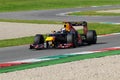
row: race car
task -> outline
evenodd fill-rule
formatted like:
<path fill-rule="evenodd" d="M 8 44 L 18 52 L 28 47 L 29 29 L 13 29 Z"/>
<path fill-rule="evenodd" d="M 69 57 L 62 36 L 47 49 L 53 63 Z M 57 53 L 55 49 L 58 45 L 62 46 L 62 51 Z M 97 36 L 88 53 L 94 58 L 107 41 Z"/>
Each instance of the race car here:
<path fill-rule="evenodd" d="M 64 22 L 64 28 L 59 31 L 55 32 L 57 31 L 53 31 L 53 33 L 47 35 L 47 36 L 45 39 L 44 36 L 41 34 L 36 34 L 34 40 L 33 44 L 30 44 L 30 49 L 39 49 L 54 48 L 74 48 L 80 46 L 84 44 L 88 44 L 88 45 L 92 44 L 96 44 L 97 40 L 97 34 L 95 30 L 88 30 L 87 22 L 85 21 L 81 21 L 79 22 Z M 83 26 L 83 32 L 82 34 L 78 33 L 78 32 L 74 27 L 77 26 Z"/>

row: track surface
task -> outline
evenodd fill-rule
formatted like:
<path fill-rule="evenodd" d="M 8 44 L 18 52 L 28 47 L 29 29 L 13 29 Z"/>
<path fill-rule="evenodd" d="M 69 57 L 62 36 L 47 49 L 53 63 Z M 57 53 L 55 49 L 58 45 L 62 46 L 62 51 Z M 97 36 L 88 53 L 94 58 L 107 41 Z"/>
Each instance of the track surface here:
<path fill-rule="evenodd" d="M 119 43 L 120 39 L 120 35 L 112 35 L 114 36 L 100 37 L 99 36 L 98 40 L 97 44 L 88 46 L 82 46 L 77 48 L 63 49 L 54 49 L 38 50 L 29 50 L 28 47 L 29 47 L 28 45 L 15 47 L 1 48 L 0 49 L 0 62 L 5 62 L 19 60 L 32 58 L 36 58 L 45 56 L 58 55 L 62 54 L 71 53 L 86 51 L 95 50 L 104 48 L 111 47 L 120 46 L 120 41 Z"/>
<path fill-rule="evenodd" d="M 61 54 L 71 53 L 85 51 L 94 50 L 103 48 L 110 47 L 120 46 L 120 35 L 113 35 L 115 36 L 99 37 L 98 40 L 97 44 L 88 46 L 82 46 L 78 48 L 64 49 L 54 49 L 40 50 L 36 51 L 30 50 L 27 48 L 29 47 L 28 45 L 22 46 L 12 47 L 4 48 L 0 48 L 0 63 L 5 62 L 18 60 L 34 58 L 46 56 L 56 55 Z M 80 17 L 72 16 L 67 16 L 63 15 L 63 13 L 79 11 L 96 10 L 111 9 L 120 8 L 120 6 L 105 6 L 101 7 L 97 7 L 81 8 L 67 9 L 51 10 L 34 11 L 20 12 L 14 12 L 4 13 L 0 13 L 0 18 L 3 19 L 17 19 L 21 20 L 19 19 L 32 20 L 56 20 L 67 21 L 65 20 L 74 21 L 79 21 L 83 20 L 91 22 L 112 22 L 116 23 L 120 22 L 120 16 L 115 17 L 113 16 L 101 17 L 103 16 L 94 16 L 90 17 L 86 16 L 82 17 L 78 16 Z"/>
<path fill-rule="evenodd" d="M 64 9 L 60 9 L 54 10 L 56 9 L 50 10 L 44 10 L 32 11 L 28 11 L 14 12 L 4 13 L 0 13 L 0 19 L 12 19 L 27 20 L 52 20 L 67 21 L 81 21 L 96 22 L 115 22 L 119 23 L 120 21 L 120 16 L 105 16 L 107 17 L 103 16 L 66 16 L 62 14 L 70 12 L 83 11 L 94 10 L 98 10 L 113 9 L 120 8 L 120 5 L 115 5 L 117 6 L 110 6 L 94 7 L 78 8 L 72 8 Z"/>

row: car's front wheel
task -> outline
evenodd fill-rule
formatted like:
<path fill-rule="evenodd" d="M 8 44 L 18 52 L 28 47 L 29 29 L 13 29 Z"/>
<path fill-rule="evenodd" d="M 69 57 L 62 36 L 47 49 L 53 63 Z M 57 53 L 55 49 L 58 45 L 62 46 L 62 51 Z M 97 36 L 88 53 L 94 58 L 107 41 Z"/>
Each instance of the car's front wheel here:
<path fill-rule="evenodd" d="M 44 39 L 43 35 L 40 34 L 36 34 L 35 38 L 34 39 L 34 44 L 44 44 Z"/>

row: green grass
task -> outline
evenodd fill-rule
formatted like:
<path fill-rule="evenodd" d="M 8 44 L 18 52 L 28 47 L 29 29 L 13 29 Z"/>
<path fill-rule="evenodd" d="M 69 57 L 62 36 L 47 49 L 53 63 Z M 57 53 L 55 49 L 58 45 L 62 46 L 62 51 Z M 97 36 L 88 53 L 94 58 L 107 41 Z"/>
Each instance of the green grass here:
<path fill-rule="evenodd" d="M 81 60 L 94 58 L 98 58 L 107 56 L 116 55 L 120 55 L 120 50 L 116 50 L 114 51 L 110 51 L 97 53 L 91 54 L 84 54 L 80 55 L 70 56 L 67 57 L 54 60 L 39 62 L 38 62 L 30 64 L 25 64 L 14 66 L 2 68 L 0 68 L 0 73 L 11 72 L 12 71 L 21 70 L 33 68 L 38 67 L 40 67 L 52 65 L 63 63 L 75 61 Z"/>
<path fill-rule="evenodd" d="M 93 23 L 88 23 L 89 28 L 88 26 L 89 30 L 96 30 L 96 31 L 98 35 L 104 34 L 115 33 L 120 32 L 120 25 L 115 25 L 107 24 Z M 26 37 L 13 39 L 1 40 L 0 41 L 0 48 L 3 47 L 16 46 L 28 44 L 31 44 L 33 42 L 34 38 L 33 36 L 31 37 Z M 80 32 L 81 34 L 81 30 L 77 30 Z"/>
<path fill-rule="evenodd" d="M 0 19 L 0 22 L 10 22 L 23 23 L 30 23 L 35 24 L 33 23 L 38 24 L 61 24 L 63 22 L 58 21 L 46 20 L 17 20 L 11 19 L 13 20 L 9 19 Z"/>
<path fill-rule="evenodd" d="M 84 12 L 79 12 L 71 13 L 68 15 L 72 15 L 81 16 L 79 15 L 86 16 L 120 16 L 120 13 L 102 13 L 94 11 L 82 11 Z"/>
<path fill-rule="evenodd" d="M 32 37 L 25 37 L 21 38 L 11 39 L 4 40 L 0 40 L 0 48 L 3 47 L 16 46 L 27 44 L 28 44 L 32 43 L 34 38 Z"/>
<path fill-rule="evenodd" d="M 112 0 L 0 0 L 0 12 L 11 11 L 31 10 L 35 10 L 50 9 L 65 8 L 81 7 L 81 6 L 85 7 L 86 6 L 93 6 L 108 5 L 118 5 L 120 4 L 120 0 L 114 0 L 116 1 Z"/>

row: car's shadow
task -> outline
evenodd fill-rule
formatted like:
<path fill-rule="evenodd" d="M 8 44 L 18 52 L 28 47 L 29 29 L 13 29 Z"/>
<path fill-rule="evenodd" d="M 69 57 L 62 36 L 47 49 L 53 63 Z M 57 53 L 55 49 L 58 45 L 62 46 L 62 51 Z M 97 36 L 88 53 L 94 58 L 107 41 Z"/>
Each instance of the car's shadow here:
<path fill-rule="evenodd" d="M 83 48 L 88 46 L 92 46 L 97 45 L 107 44 L 107 42 L 98 42 L 95 44 L 83 44 L 77 47 L 73 48 L 72 47 L 70 48 L 51 48 L 39 49 L 35 50 L 37 49 L 32 49 L 32 51 L 47 50 L 65 50 L 72 49 Z"/>
<path fill-rule="evenodd" d="M 95 44 L 84 44 L 81 46 L 79 47 L 81 47 L 84 46 L 82 47 L 87 46 L 98 45 L 107 44 L 107 42 L 98 42 Z"/>
<path fill-rule="evenodd" d="M 97 43 L 96 44 L 96 45 L 107 44 L 107 42 L 99 42 Z"/>
<path fill-rule="evenodd" d="M 100 45 L 107 44 L 107 42 L 98 42 L 95 44 L 84 44 L 80 46 L 76 47 L 77 48 L 83 48 L 88 46 L 89 48 L 89 46 Z M 69 49 L 71 49 L 70 47 Z M 74 49 L 73 47 L 72 49 Z"/>

